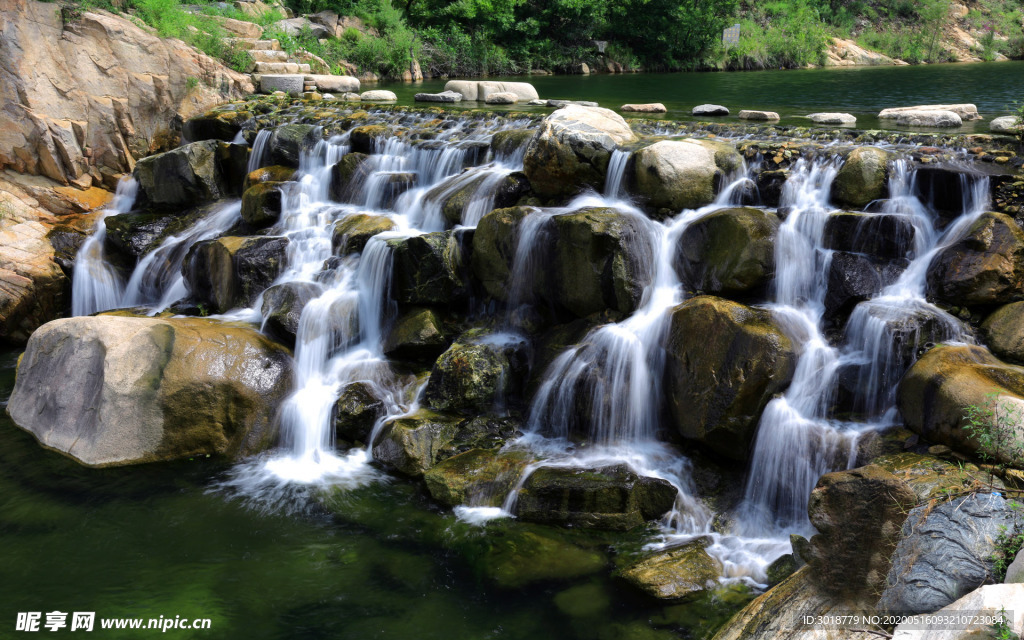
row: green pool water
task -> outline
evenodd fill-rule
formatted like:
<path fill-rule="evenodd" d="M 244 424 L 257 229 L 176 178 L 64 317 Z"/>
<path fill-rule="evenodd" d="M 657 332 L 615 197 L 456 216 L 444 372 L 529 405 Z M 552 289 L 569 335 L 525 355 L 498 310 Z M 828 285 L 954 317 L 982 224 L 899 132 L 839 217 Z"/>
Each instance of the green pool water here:
<path fill-rule="evenodd" d="M 539 639 L 650 640 L 706 637 L 752 596 L 744 590 L 726 590 L 686 603 L 664 604 L 648 599 L 610 577 L 617 561 L 638 551 L 651 534 L 584 534 L 506 521 L 479 528 L 457 522 L 450 512 L 436 508 L 413 482 L 397 479 L 330 497 L 330 509 L 314 506 L 293 515 L 261 512 L 213 488 L 229 468 L 208 459 L 116 469 L 88 469 L 40 447 L 5 416 L 0 417 L 0 602 L 0 638 L 41 637 L 260 639 Z M 98 618 L 210 618 L 210 630 L 99 630 L 26 633 L 15 632 L 17 612 L 95 612 Z M 7 352 L 0 360 L 0 397 L 6 399 L 12 387 L 17 354 Z M 538 541 L 555 549 L 547 555 L 534 551 Z"/>
<path fill-rule="evenodd" d="M 669 111 L 662 118 L 688 121 L 692 107 L 705 103 L 721 104 L 729 108 L 731 115 L 715 121 L 741 122 L 736 116 L 741 109 L 771 110 L 780 113 L 782 124 L 808 125 L 810 121 L 799 117 L 814 112 L 848 112 L 858 117 L 857 128 L 901 129 L 891 121 L 880 121 L 876 116 L 883 108 L 924 104 L 975 103 L 984 120 L 965 123 L 962 132 L 988 132 L 988 120 L 1010 113 L 1024 83 L 1024 60 L 993 63 L 966 63 L 893 67 L 862 67 L 750 72 L 639 74 L 575 76 L 527 76 L 492 79 L 530 82 L 536 87 L 541 97 L 596 101 L 602 106 L 616 109 L 624 103 L 662 102 Z M 414 93 L 442 91 L 445 80 L 431 80 L 416 84 L 391 83 L 384 86 L 396 93 L 403 104 L 412 104 Z M 549 109 L 516 105 L 514 109 L 547 113 Z M 464 106 L 478 108 L 477 102 Z"/>

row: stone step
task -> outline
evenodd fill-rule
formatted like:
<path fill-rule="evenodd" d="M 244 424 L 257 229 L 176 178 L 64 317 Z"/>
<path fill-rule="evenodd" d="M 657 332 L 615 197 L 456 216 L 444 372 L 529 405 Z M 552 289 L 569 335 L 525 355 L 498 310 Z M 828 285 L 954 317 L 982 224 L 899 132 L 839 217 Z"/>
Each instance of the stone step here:
<path fill-rule="evenodd" d="M 310 64 L 304 64 L 285 62 L 255 62 L 254 72 L 260 74 L 308 74 L 310 71 Z"/>
<path fill-rule="evenodd" d="M 281 51 L 282 47 L 277 39 L 257 39 L 235 38 L 231 38 L 226 41 L 236 48 L 248 51 L 257 50 Z"/>
<path fill-rule="evenodd" d="M 263 49 L 254 49 L 248 51 L 248 54 L 254 62 L 288 62 L 288 53 L 284 51 Z"/>
<path fill-rule="evenodd" d="M 283 91 L 293 96 L 298 96 L 303 92 L 304 86 L 303 76 L 300 74 L 267 74 L 263 75 L 253 75 L 253 82 L 259 86 L 262 93 L 272 93 L 275 91 Z"/>

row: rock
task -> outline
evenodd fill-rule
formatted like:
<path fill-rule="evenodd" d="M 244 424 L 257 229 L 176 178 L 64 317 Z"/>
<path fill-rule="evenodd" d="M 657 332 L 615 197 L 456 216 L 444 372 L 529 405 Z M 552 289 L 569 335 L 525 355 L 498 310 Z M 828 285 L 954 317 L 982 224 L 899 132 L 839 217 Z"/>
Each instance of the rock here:
<path fill-rule="evenodd" d="M 260 75 L 260 92 L 266 94 L 271 94 L 280 91 L 294 97 L 300 96 L 304 90 L 304 77 L 300 74 L 272 74 L 264 73 Z"/>
<path fill-rule="evenodd" d="M 8 411 L 16 425 L 32 433 L 43 444 L 90 466 L 112 466 L 207 455 L 241 456 L 254 454 L 270 444 L 274 436 L 273 413 L 291 390 L 291 359 L 288 352 L 252 330 L 219 322 L 183 318 L 163 319 L 106 316 L 63 319 L 46 324 L 34 333 L 22 358 Z"/>
<path fill-rule="evenodd" d="M 569 197 L 589 187 L 600 191 L 603 187 L 611 152 L 622 145 L 634 142 L 637 138 L 622 117 L 610 110 L 595 107 L 591 108 L 569 105 L 556 111 L 545 118 L 538 133 L 530 141 L 524 160 L 524 170 L 533 188 L 542 198 Z"/>
<path fill-rule="evenodd" d="M 644 104 L 625 104 L 620 107 L 621 111 L 629 112 L 648 113 L 666 113 L 667 111 L 666 107 L 661 103 L 648 103 Z"/>
<path fill-rule="evenodd" d="M 294 347 L 300 319 L 303 310 L 309 301 L 320 296 L 323 290 L 319 284 L 303 282 L 289 282 L 272 286 L 264 291 L 261 313 L 264 319 L 263 329 L 268 335 L 289 347 Z"/>
<path fill-rule="evenodd" d="M 467 291 L 467 283 L 464 277 L 464 253 L 458 232 L 449 231 L 428 233 L 413 237 L 384 240 L 393 252 L 392 292 L 394 297 L 399 303 L 420 305 L 439 304 L 448 305 L 464 296 Z"/>
<path fill-rule="evenodd" d="M 363 154 L 372 154 L 377 151 L 377 147 L 378 141 L 382 141 L 389 133 L 388 127 L 381 125 L 364 125 L 350 130 L 350 142 L 353 151 Z M 345 162 L 347 155 L 338 164 L 340 165 Z"/>
<path fill-rule="evenodd" d="M 704 116 L 709 117 L 722 116 L 726 116 L 730 114 L 729 109 L 721 105 L 709 104 L 704 104 L 696 106 L 692 109 L 691 114 L 695 116 Z"/>
<path fill-rule="evenodd" d="M 304 17 L 297 17 L 288 19 L 280 20 L 271 24 L 269 28 L 281 31 L 290 36 L 295 37 L 307 32 L 315 39 L 322 39 L 335 36 L 333 28 L 329 29 L 323 25 Z"/>
<path fill-rule="evenodd" d="M 846 316 L 860 303 L 874 297 L 897 280 L 909 264 L 907 260 L 886 261 L 860 254 L 841 251 L 837 251 L 832 254 L 827 277 L 827 291 L 825 299 L 825 316 L 831 319 L 841 316 Z"/>
<path fill-rule="evenodd" d="M 345 384 L 334 406 L 333 413 L 334 430 L 338 440 L 354 443 L 367 443 L 377 421 L 387 414 L 387 408 L 378 395 L 372 383 L 365 381 L 358 381 Z"/>
<path fill-rule="evenodd" d="M 373 459 L 408 476 L 420 477 L 442 459 L 441 450 L 455 439 L 461 419 L 434 413 L 424 408 L 411 415 L 402 417 L 386 423 L 373 445 Z"/>
<path fill-rule="evenodd" d="M 1000 307 L 984 320 L 981 326 L 981 332 L 986 345 L 995 355 L 1004 360 L 1018 364 L 1024 364 L 1024 302 L 1016 302 Z"/>
<path fill-rule="evenodd" d="M 974 205 L 973 188 L 977 181 L 983 179 L 983 175 L 952 166 L 920 166 L 915 170 L 914 194 L 940 215 L 939 225 L 944 226 L 968 211 Z"/>
<path fill-rule="evenodd" d="M 339 17 L 337 13 L 331 10 L 325 10 L 317 13 L 306 16 L 305 17 L 312 22 L 325 27 L 331 31 L 331 36 L 334 36 L 334 28 L 338 25 Z"/>
<path fill-rule="evenodd" d="M 907 512 L 917 504 L 917 496 L 909 486 L 891 473 L 874 464 L 856 469 L 826 474 L 820 478 L 809 499 L 808 514 L 812 523 L 819 533 L 811 538 L 806 562 L 811 566 L 815 578 L 821 588 L 837 595 L 857 596 L 878 593 L 883 587 L 890 568 L 889 558 L 896 546 Z M 851 536 L 850 531 L 856 531 L 857 535 Z"/>
<path fill-rule="evenodd" d="M 941 251 L 933 258 L 927 274 L 927 291 L 928 295 L 955 305 L 983 305 L 1008 303 L 1020 298 L 1024 279 L 1024 233 L 1012 218 L 1004 214 L 988 212 L 981 215 L 971 226 L 964 237 Z"/>
<path fill-rule="evenodd" d="M 500 588 L 519 589 L 539 583 L 572 580 L 606 570 L 607 560 L 600 551 L 582 548 L 554 537 L 546 531 L 517 528 L 490 533 L 485 553 L 479 561 L 479 569 L 488 580 Z"/>
<path fill-rule="evenodd" d="M 534 135 L 534 131 L 527 129 L 507 129 L 493 133 L 491 140 L 491 149 L 497 158 L 512 156 L 524 149 Z"/>
<path fill-rule="evenodd" d="M 390 358 L 432 361 L 446 349 L 449 343 L 444 331 L 442 321 L 433 310 L 425 308 L 413 309 L 408 311 L 397 319 L 385 338 L 382 351 Z"/>
<path fill-rule="evenodd" d="M 424 395 L 425 404 L 436 410 L 481 413 L 497 403 L 504 403 L 521 391 L 522 382 L 528 366 L 524 341 L 503 341 L 484 334 L 470 332 L 463 335 L 438 358 L 433 367 Z"/>
<path fill-rule="evenodd" d="M 775 238 L 781 222 L 775 214 L 752 208 L 738 208 L 715 211 L 691 223 L 679 237 L 674 260 L 675 269 L 681 280 L 689 289 L 718 295 L 757 294 L 764 291 L 774 277 L 775 265 Z"/>
<path fill-rule="evenodd" d="M 283 269 L 286 248 L 290 240 L 284 237 L 257 236 L 251 237 L 229 237 L 197 242 L 191 247 L 183 262 L 182 271 L 191 294 L 199 301 L 212 304 L 219 314 L 237 307 L 246 307 L 252 304 L 262 291 L 269 287 Z"/>
<path fill-rule="evenodd" d="M 1021 524 L 1021 517 L 1000 495 L 976 493 L 939 504 L 921 506 L 910 511 L 902 528 L 902 537 L 892 558 L 892 567 L 878 605 L 879 612 L 896 612 L 909 614 L 934 612 L 950 604 L 991 580 L 996 541 L 1000 534 Z"/>
<path fill-rule="evenodd" d="M 802 564 L 793 553 L 781 556 L 771 563 L 766 569 L 767 583 L 770 588 L 780 584 L 798 570 Z"/>
<path fill-rule="evenodd" d="M 550 99 L 545 102 L 546 106 L 557 109 L 572 105 L 584 107 L 599 107 L 599 103 L 592 101 L 574 100 L 554 99 Z"/>
<path fill-rule="evenodd" d="M 281 213 L 282 200 L 281 183 L 269 182 L 263 182 L 247 189 L 244 193 L 242 199 L 241 216 L 244 221 L 256 228 L 266 227 L 276 223 Z"/>
<path fill-rule="evenodd" d="M 333 253 L 340 256 L 352 253 L 362 253 L 369 239 L 375 235 L 395 229 L 395 224 L 389 217 L 362 213 L 349 214 L 334 224 L 332 235 L 332 243 Z"/>
<path fill-rule="evenodd" d="M 249 173 L 244 179 L 243 192 L 254 185 L 266 182 L 286 182 L 292 180 L 295 174 L 295 169 L 278 165 L 271 165 L 271 166 L 259 168 Z"/>
<path fill-rule="evenodd" d="M 585 208 L 572 213 L 553 216 L 546 223 L 542 256 L 543 267 L 535 271 L 532 289 L 533 294 L 554 307 L 580 317 L 609 309 L 626 314 L 632 313 L 638 306 L 645 288 L 652 278 L 653 249 L 646 219 L 609 208 Z"/>
<path fill-rule="evenodd" d="M 579 63 L 571 66 L 569 72 L 575 74 L 590 75 L 591 71 L 587 63 Z"/>
<path fill-rule="evenodd" d="M 500 92 L 496 93 L 491 93 L 485 98 L 485 104 L 506 105 L 516 104 L 518 101 L 518 94 L 511 92 Z"/>
<path fill-rule="evenodd" d="M 172 213 L 156 213 L 135 212 L 108 216 L 104 221 L 107 235 L 104 249 L 110 253 L 112 249 L 119 253 L 136 258 L 141 256 L 155 248 L 163 238 L 177 230 L 182 229 L 195 219 L 192 215 L 176 215 Z"/>
<path fill-rule="evenodd" d="M 287 124 L 276 128 L 268 141 L 271 159 L 273 164 L 297 168 L 300 162 L 301 151 L 315 144 L 316 127 L 308 124 Z"/>
<path fill-rule="evenodd" d="M 904 64 L 877 52 L 860 47 L 855 40 L 849 40 L 833 37 L 826 52 L 825 67 L 842 66 L 872 66 Z"/>
<path fill-rule="evenodd" d="M 532 84 L 523 82 L 509 82 L 481 81 L 477 83 L 477 100 L 487 103 L 489 98 L 494 95 L 513 93 L 519 102 L 524 102 L 539 98 L 537 91 Z M 450 89 L 446 83 L 445 90 Z M 467 100 L 471 98 L 466 97 Z"/>
<path fill-rule="evenodd" d="M 820 113 L 814 113 L 810 114 L 806 117 L 816 124 L 851 126 L 856 124 L 856 117 L 847 113 L 839 113 L 824 112 Z"/>
<path fill-rule="evenodd" d="M 514 207 L 503 209 L 496 209 L 485 215 L 478 224 L 473 237 L 470 266 L 474 278 L 482 284 L 487 294 L 497 300 L 506 301 L 509 295 L 513 264 L 516 250 L 519 225 L 524 218 L 535 211 L 532 207 Z"/>
<path fill-rule="evenodd" d="M 831 188 L 831 199 L 841 204 L 856 208 L 862 208 L 871 202 L 888 196 L 888 165 L 890 153 L 876 147 L 858 147 L 850 153 L 836 175 Z"/>
<path fill-rule="evenodd" d="M 976 106 L 973 104 L 949 104 L 947 105 L 925 105 L 883 109 L 878 115 L 878 119 L 897 119 L 904 114 L 919 112 L 929 112 L 938 111 L 951 112 L 955 114 L 963 120 L 976 120 L 981 119 Z"/>
<path fill-rule="evenodd" d="M 829 215 L 825 225 L 823 241 L 825 248 L 837 251 L 863 253 L 873 257 L 891 260 L 905 258 L 914 249 L 915 229 L 907 217 L 900 215 L 836 212 Z"/>
<path fill-rule="evenodd" d="M 244 123 L 252 118 L 252 114 L 247 111 L 230 108 L 212 110 L 202 115 L 191 118 L 184 123 L 182 130 L 182 139 L 189 142 L 208 140 L 218 140 L 230 143 L 237 135 Z M 236 105 L 227 105 L 228 108 Z"/>
<path fill-rule="evenodd" d="M 1005 116 L 994 118 L 990 123 L 990 131 L 994 133 L 1018 135 L 1022 132 L 1022 126 L 1017 116 Z"/>
<path fill-rule="evenodd" d="M 30 209 L 16 213 L 17 217 L 8 218 L 0 228 L 0 337 L 9 343 L 23 344 L 37 328 L 64 313 L 69 302 L 65 292 L 70 282 L 56 262 L 54 247 L 47 239 L 48 229 L 37 218 L 41 211 Z M 0 207 L 17 208 L 13 200 L 0 200 Z"/>
<path fill-rule="evenodd" d="M 1020 584 L 1024 583 L 1024 554 L 1019 551 L 1007 568 L 1005 577 L 1004 584 Z"/>
<path fill-rule="evenodd" d="M 368 153 L 353 151 L 346 154 L 331 169 L 330 197 L 336 202 L 348 202 L 358 191 L 372 171 L 372 165 L 365 164 L 375 144 L 375 138 L 358 134 L 357 138 L 358 144 L 364 148 L 369 145 L 370 149 Z"/>
<path fill-rule="evenodd" d="M 911 367 L 900 383 L 898 391 L 898 406 L 907 428 L 933 443 L 944 444 L 963 453 L 977 452 L 980 444 L 962 429 L 964 416 L 969 406 L 984 408 L 989 401 L 988 394 L 996 394 L 994 399 L 1004 410 L 1017 411 L 1024 406 L 1024 368 L 1000 362 L 983 347 L 971 345 L 940 345 L 930 350 Z M 1014 460 L 1011 452 L 1004 448 L 985 452 L 998 462 L 1021 464 L 1024 460 Z M 998 436 L 1002 438 L 1018 439 L 1023 433 L 1020 425 L 1012 428 L 1012 433 Z"/>
<path fill-rule="evenodd" d="M 679 599 L 701 591 L 714 589 L 723 570 L 720 562 L 708 555 L 705 549 L 710 543 L 710 539 L 705 537 L 681 546 L 658 552 L 621 570 L 618 575 L 638 589 L 651 596 L 660 599 Z"/>
<path fill-rule="evenodd" d="M 360 89 L 360 82 L 356 77 L 341 75 L 327 75 L 313 74 L 304 76 L 304 82 L 313 82 L 319 91 L 340 94 L 350 93 L 353 92 L 358 93 Z"/>
<path fill-rule="evenodd" d="M 689 139 L 683 140 L 661 141 L 635 152 L 635 179 L 638 193 L 647 199 L 651 206 L 675 211 L 698 208 L 712 202 L 723 171 L 738 161 L 738 155 L 732 145 Z"/>
<path fill-rule="evenodd" d="M 959 115 L 950 111 L 937 111 L 916 111 L 901 113 L 895 118 L 898 125 L 920 127 L 953 128 L 962 126 L 962 121 Z"/>
<path fill-rule="evenodd" d="M 451 103 L 461 102 L 463 98 L 463 94 L 453 91 L 445 91 L 438 93 L 417 93 L 414 97 L 414 101 L 421 102 L 428 102 Z"/>
<path fill-rule="evenodd" d="M 483 506 L 501 506 L 505 498 L 516 486 L 523 471 L 533 457 L 525 451 L 501 451 L 493 449 L 471 449 L 441 462 L 425 473 L 424 480 L 428 490 L 433 498 L 445 506 L 452 507 L 460 505 Z"/>
<path fill-rule="evenodd" d="M 769 311 L 752 308 L 712 296 L 698 296 L 672 309 L 671 322 L 665 340 L 667 355 L 665 389 L 674 426 L 685 438 L 697 440 L 716 452 L 734 460 L 746 460 L 763 409 L 772 397 L 787 387 L 795 370 L 796 353 L 792 342 L 775 324 Z"/>
<path fill-rule="evenodd" d="M 473 101 L 477 101 L 479 93 L 478 81 L 456 80 L 452 80 L 445 83 L 444 92 L 452 92 L 461 94 L 464 100 Z"/>
<path fill-rule="evenodd" d="M 584 619 L 600 619 L 611 605 L 611 598 L 606 588 L 596 583 L 587 583 L 569 588 L 556 594 L 553 599 L 555 605 L 560 612 L 571 618 Z"/>
<path fill-rule="evenodd" d="M 454 183 L 442 183 L 427 193 L 426 200 L 440 203 L 442 215 L 451 226 L 465 224 L 472 227 L 479 222 L 473 219 L 475 215 L 481 215 L 480 199 L 490 194 L 490 202 L 492 209 L 503 209 L 514 205 L 529 193 L 529 182 L 521 172 L 515 172 L 503 177 L 499 177 L 500 181 L 496 185 L 493 177 L 486 174 L 474 176 L 470 174 L 464 175 L 464 179 Z"/>
<path fill-rule="evenodd" d="M 985 585 L 964 596 L 955 602 L 936 612 L 932 623 L 928 624 L 905 622 L 896 626 L 892 636 L 892 640 L 969 640 L 989 637 L 998 638 L 992 624 L 987 621 L 979 620 L 964 624 L 951 625 L 948 621 L 969 612 L 973 615 L 993 618 L 1005 611 L 1005 628 L 1019 637 L 1024 631 L 1024 586 L 1017 584 L 1012 585 Z"/>
<path fill-rule="evenodd" d="M 885 455 L 871 459 L 873 463 L 898 477 L 914 491 L 918 504 L 926 503 L 934 498 L 946 498 L 950 495 L 966 493 L 974 481 L 969 467 L 962 468 L 956 464 L 927 455 L 906 451 Z"/>
<path fill-rule="evenodd" d="M 0 77 L 6 78 L 0 88 L 0 102 L 6 106 L 0 127 L 0 169 L 9 168 L 21 173 L 43 175 L 62 184 L 74 183 L 88 187 L 104 169 L 114 174 L 131 173 L 137 158 L 176 147 L 180 135 L 173 123 L 185 121 L 216 106 L 252 93 L 250 78 L 234 71 L 177 39 L 161 39 L 131 19 L 85 8 L 74 20 L 65 21 L 53 5 L 16 0 L 4 4 L 4 37 L 0 45 Z"/>
<path fill-rule="evenodd" d="M 360 93 L 360 97 L 362 101 L 397 101 L 397 97 L 395 93 L 387 90 L 371 90 Z"/>
<path fill-rule="evenodd" d="M 780 120 L 779 114 L 775 112 L 751 110 L 741 110 L 738 115 L 740 119 L 756 121 L 776 121 Z"/>
<path fill-rule="evenodd" d="M 145 158 L 136 164 L 134 175 L 139 185 L 137 204 L 168 208 L 196 205 L 225 197 L 232 192 L 232 186 L 228 184 L 217 158 L 217 141 L 209 140 L 185 145 L 174 150 Z"/>
<path fill-rule="evenodd" d="M 646 521 L 658 518 L 673 507 L 677 493 L 676 489 L 665 480 L 638 475 L 623 464 L 590 469 L 564 467 L 542 467 L 536 470 L 526 479 L 516 501 L 515 513 L 518 520 L 565 526 L 624 531 L 643 525 Z"/>

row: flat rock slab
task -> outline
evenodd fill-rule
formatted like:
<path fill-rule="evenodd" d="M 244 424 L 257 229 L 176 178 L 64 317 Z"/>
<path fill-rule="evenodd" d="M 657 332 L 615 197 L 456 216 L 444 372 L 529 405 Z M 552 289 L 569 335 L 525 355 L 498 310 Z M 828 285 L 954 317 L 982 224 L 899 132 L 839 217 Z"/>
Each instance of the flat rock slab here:
<path fill-rule="evenodd" d="M 737 116 L 741 119 L 756 121 L 776 121 L 780 120 L 779 114 L 775 112 L 751 110 L 741 110 Z"/>
<path fill-rule="evenodd" d="M 692 109 L 691 114 L 697 116 L 726 116 L 730 114 L 729 109 L 722 105 L 708 104 L 703 104 L 697 106 Z"/>
<path fill-rule="evenodd" d="M 293 74 L 265 74 L 260 76 L 260 89 L 262 93 L 269 94 L 273 93 L 277 91 L 282 91 L 290 95 L 297 96 L 303 92 L 304 88 L 304 79 L 303 75 Z"/>
<path fill-rule="evenodd" d="M 910 111 L 899 114 L 896 118 L 896 123 L 899 125 L 921 127 L 954 128 L 962 126 L 962 118 L 956 113 L 951 111 L 937 110 L 932 111 Z"/>
<path fill-rule="evenodd" d="M 397 97 L 395 93 L 385 90 L 371 90 L 361 93 L 360 96 L 362 101 L 397 101 Z"/>
<path fill-rule="evenodd" d="M 883 119 L 896 119 L 902 114 L 911 112 L 934 111 L 950 111 L 957 114 L 963 120 L 976 120 L 981 118 L 976 106 L 973 104 L 966 103 L 962 104 L 930 105 L 922 105 L 905 107 L 891 108 L 884 109 L 879 113 L 878 118 Z"/>
<path fill-rule="evenodd" d="M 439 93 L 416 93 L 413 99 L 418 102 L 454 103 L 461 102 L 463 98 L 462 94 L 452 91 L 446 91 Z"/>
<path fill-rule="evenodd" d="M 847 113 L 842 113 L 824 112 L 822 113 L 812 113 L 807 116 L 811 121 L 817 124 L 842 125 L 852 125 L 856 124 L 856 117 Z"/>
<path fill-rule="evenodd" d="M 667 111 L 666 107 L 661 103 L 648 103 L 644 104 L 625 104 L 620 107 L 621 111 L 629 112 L 648 113 L 666 113 Z"/>

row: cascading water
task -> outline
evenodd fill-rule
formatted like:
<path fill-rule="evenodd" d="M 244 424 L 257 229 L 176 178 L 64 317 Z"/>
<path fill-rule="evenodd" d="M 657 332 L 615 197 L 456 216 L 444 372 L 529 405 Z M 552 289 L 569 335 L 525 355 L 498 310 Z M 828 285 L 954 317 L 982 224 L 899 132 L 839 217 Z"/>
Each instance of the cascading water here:
<path fill-rule="evenodd" d="M 97 219 L 93 234 L 84 241 L 76 256 L 72 287 L 72 316 L 88 315 L 120 306 L 124 284 L 119 274 L 106 260 L 104 249 L 106 234 L 105 220 L 110 216 L 129 212 L 134 204 L 138 187 L 137 182 L 132 178 L 125 178 L 118 183 L 112 205 L 103 211 Z"/>

